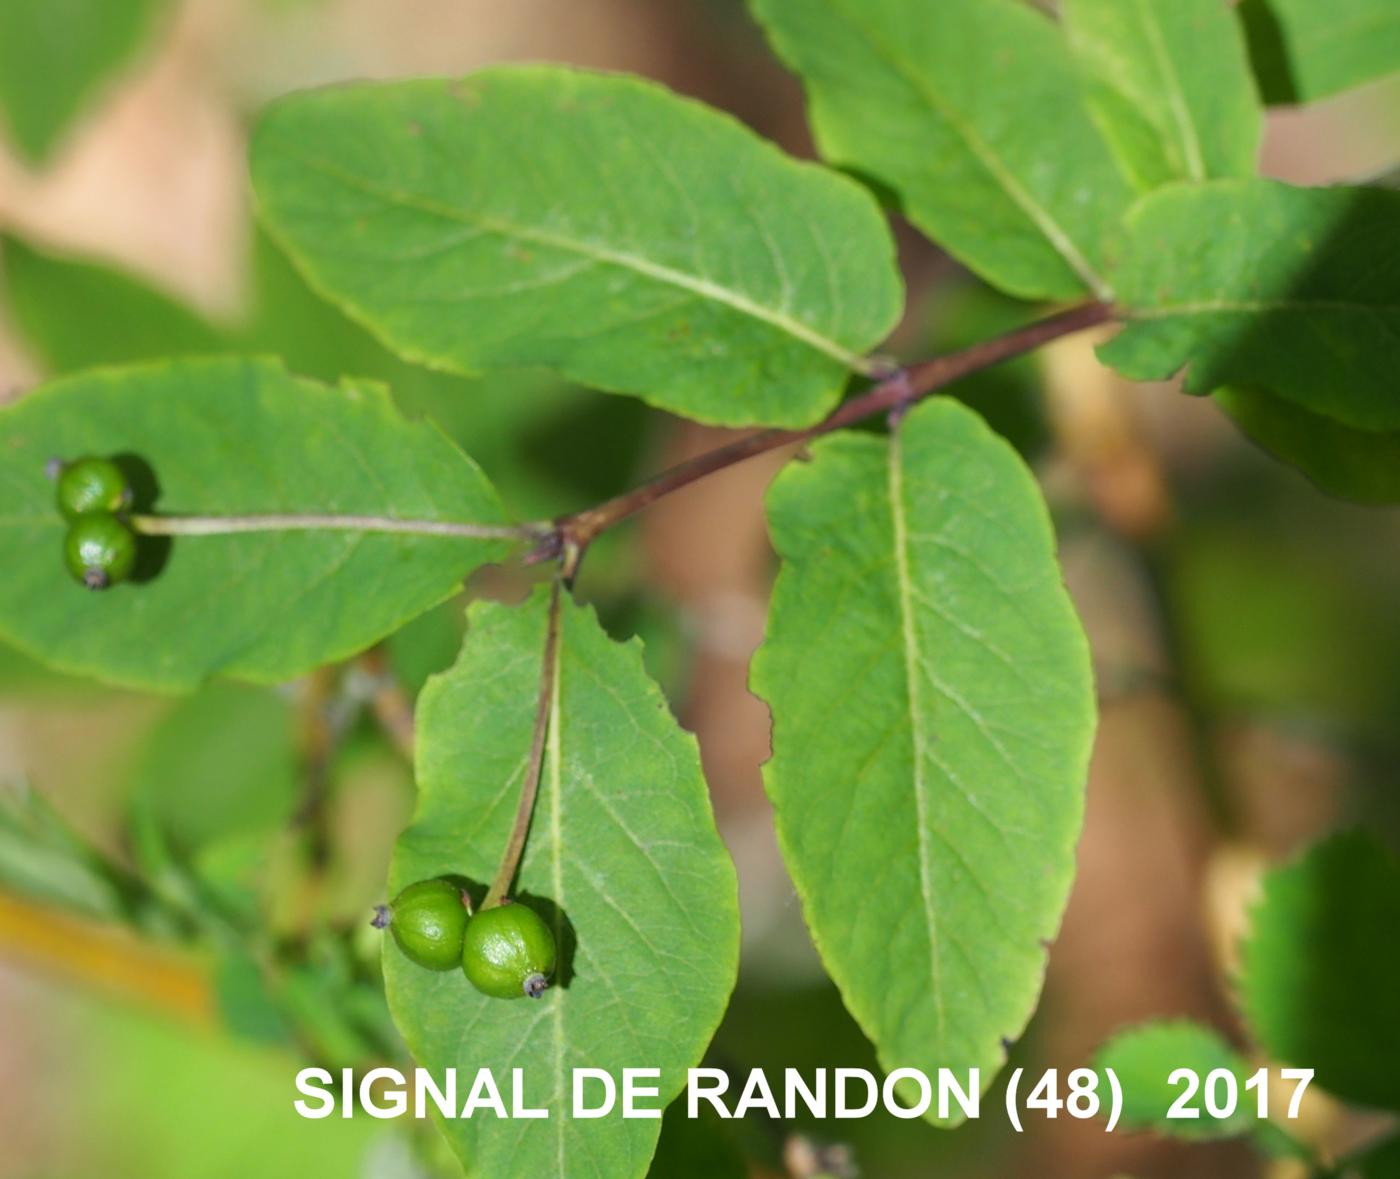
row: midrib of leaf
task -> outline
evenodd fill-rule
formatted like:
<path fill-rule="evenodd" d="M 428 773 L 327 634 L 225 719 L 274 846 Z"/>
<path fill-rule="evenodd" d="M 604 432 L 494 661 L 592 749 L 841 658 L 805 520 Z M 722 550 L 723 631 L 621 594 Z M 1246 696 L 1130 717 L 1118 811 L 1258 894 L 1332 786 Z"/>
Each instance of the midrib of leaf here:
<path fill-rule="evenodd" d="M 562 914 L 565 902 L 563 885 L 562 848 L 563 837 L 562 826 L 561 764 L 562 722 L 560 703 L 560 689 L 563 661 L 561 648 L 560 657 L 554 659 L 553 681 L 550 687 L 549 731 L 547 748 L 550 788 L 550 810 L 553 898 L 555 907 L 554 934 L 556 947 L 563 944 Z M 566 1039 L 564 1025 L 565 995 L 557 994 L 551 998 L 554 1009 L 555 1085 L 561 1102 L 568 1091 L 565 1076 Z M 554 1119 L 556 1130 L 556 1154 L 559 1176 L 566 1175 L 565 1119 L 561 1116 Z"/>
<path fill-rule="evenodd" d="M 1206 170 L 1198 136 L 1186 102 L 1180 76 L 1168 51 L 1149 0 L 1136 0 L 1136 9 L 1141 17 L 1153 55 L 1157 62 L 1167 94 L 1169 108 L 1176 123 L 1185 153 L 1185 163 L 1191 180 L 1200 181 L 1206 180 Z"/>
<path fill-rule="evenodd" d="M 1111 299 L 1111 288 L 1091 265 L 1056 219 L 1023 188 L 992 148 L 970 124 L 915 72 L 910 71 L 899 53 L 887 45 L 856 17 L 842 0 L 832 0 L 833 4 L 860 33 L 882 59 L 910 85 L 937 117 L 947 123 L 964 141 L 970 152 L 1098 298 L 1104 301 Z"/>
<path fill-rule="evenodd" d="M 760 305 L 744 294 L 701 276 L 688 274 L 652 261 L 644 257 L 586 241 L 523 226 L 397 190 L 383 188 L 324 159 L 288 152 L 284 153 L 305 166 L 387 204 L 397 205 L 503 237 L 572 253 L 598 263 L 632 271 L 762 321 L 858 373 L 866 373 L 870 367 L 863 357 L 780 310 Z"/>
<path fill-rule="evenodd" d="M 918 689 L 918 660 L 908 552 L 908 540 L 903 491 L 902 447 L 897 427 L 892 433 L 889 444 L 888 491 L 892 519 L 901 622 L 901 635 L 914 766 L 913 777 L 918 834 L 920 886 L 925 913 L 930 956 L 930 978 L 938 1021 L 940 1040 L 946 1035 L 946 1020 L 935 912 L 929 866 L 928 829 L 928 784 L 925 777 L 926 751 Z"/>

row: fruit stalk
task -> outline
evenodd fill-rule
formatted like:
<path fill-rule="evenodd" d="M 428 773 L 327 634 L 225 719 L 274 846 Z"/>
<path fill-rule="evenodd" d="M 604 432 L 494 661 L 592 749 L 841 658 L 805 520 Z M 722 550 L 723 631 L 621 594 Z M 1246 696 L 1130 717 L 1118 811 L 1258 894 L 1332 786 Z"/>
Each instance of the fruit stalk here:
<path fill-rule="evenodd" d="M 546 739 L 557 667 L 561 598 L 561 581 L 556 579 L 552 585 L 545 642 L 532 740 L 519 802 L 513 828 L 498 870 L 489 888 L 481 908 L 486 909 L 499 905 L 508 894 L 517 871 L 529 831 L 542 772 Z"/>

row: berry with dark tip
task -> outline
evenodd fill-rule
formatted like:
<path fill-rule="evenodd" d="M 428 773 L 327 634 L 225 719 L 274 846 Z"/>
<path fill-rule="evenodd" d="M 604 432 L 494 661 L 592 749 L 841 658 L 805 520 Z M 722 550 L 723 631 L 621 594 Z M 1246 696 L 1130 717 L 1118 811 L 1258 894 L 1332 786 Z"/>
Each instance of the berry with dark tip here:
<path fill-rule="evenodd" d="M 468 921 L 461 960 L 466 977 L 476 989 L 489 996 L 506 999 L 539 998 L 549 986 L 556 962 L 556 943 L 549 926 L 529 907 L 508 901 L 480 912 Z"/>
<path fill-rule="evenodd" d="M 460 964 L 464 937 L 470 913 L 468 898 L 456 884 L 444 879 L 428 879 L 408 886 L 387 906 L 378 907 L 373 923 L 377 928 L 388 927 L 400 950 L 413 962 L 428 969 L 440 971 L 449 970 Z"/>
<path fill-rule="evenodd" d="M 136 561 L 137 545 L 135 534 L 122 520 L 107 512 L 89 512 L 73 520 L 65 539 L 64 555 L 69 571 L 76 580 L 90 590 L 104 590 L 131 577 Z"/>

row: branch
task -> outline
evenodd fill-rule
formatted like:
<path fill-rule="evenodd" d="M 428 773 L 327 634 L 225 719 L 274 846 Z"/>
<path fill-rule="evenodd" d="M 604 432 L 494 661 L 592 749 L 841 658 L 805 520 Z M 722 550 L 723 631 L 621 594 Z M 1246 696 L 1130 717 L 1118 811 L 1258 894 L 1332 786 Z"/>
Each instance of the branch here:
<path fill-rule="evenodd" d="M 508 893 L 515 876 L 528 834 L 543 768 L 544 752 L 555 688 L 559 635 L 561 581 L 557 578 L 552 585 L 534 728 L 525 774 L 513 829 L 499 868 L 481 907 L 485 909 L 501 903 Z"/>
<path fill-rule="evenodd" d="M 669 494 L 711 474 L 770 451 L 810 440 L 883 413 L 900 412 L 949 384 L 1002 361 L 1027 353 L 1063 336 L 1111 321 L 1115 311 L 1104 303 L 1089 303 L 1025 326 L 1004 335 L 897 372 L 859 396 L 844 403 L 817 425 L 801 430 L 768 429 L 753 433 L 679 464 L 634 489 L 585 510 L 558 518 L 552 535 L 543 540 L 533 559 L 562 558 L 565 578 L 572 576 L 584 551 L 599 534 Z"/>

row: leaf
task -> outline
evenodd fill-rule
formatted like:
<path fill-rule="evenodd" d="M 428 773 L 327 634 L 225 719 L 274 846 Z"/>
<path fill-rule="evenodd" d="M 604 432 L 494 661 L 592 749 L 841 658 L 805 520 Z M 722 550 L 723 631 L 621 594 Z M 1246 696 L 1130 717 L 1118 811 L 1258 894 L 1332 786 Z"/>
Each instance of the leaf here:
<path fill-rule="evenodd" d="M 1256 444 L 1298 469 L 1327 494 L 1362 503 L 1375 504 L 1400 503 L 1400 431 L 1372 432 L 1356 430 L 1254 389 L 1233 388 L 1216 391 L 1215 401 Z"/>
<path fill-rule="evenodd" d="M 292 377 L 273 361 L 227 359 L 182 362 L 97 372 L 55 381 L 0 412 L 0 630 L 13 644 L 63 670 L 152 690 L 187 690 L 213 674 L 264 682 L 283 680 L 358 652 L 454 592 L 468 571 L 507 552 L 503 540 L 384 531 L 384 520 L 468 522 L 498 528 L 503 509 L 477 467 L 429 424 L 403 422 L 381 388 L 348 384 L 336 390 Z M 63 527 L 44 468 L 50 456 L 122 455 L 138 487 L 138 508 L 154 507 L 161 515 L 228 516 L 271 513 L 374 517 L 362 527 L 313 528 L 224 535 L 145 538 L 137 582 L 98 595 L 85 592 L 68 577 L 60 558 Z"/>
<path fill-rule="evenodd" d="M 300 760 L 296 744 L 295 717 L 290 703 L 269 689 L 216 681 L 176 703 L 152 729 L 133 764 L 126 784 L 131 852 L 145 880 L 196 912 L 212 908 L 219 916 L 251 919 L 258 911 L 258 900 L 279 888 L 274 832 L 290 824 L 301 791 Z"/>
<path fill-rule="evenodd" d="M 821 957 L 886 1068 L 983 1068 L 986 1082 L 1033 1011 L 1042 980 L 1046 940 L 1055 934 L 1072 877 L 1095 710 L 1087 646 L 1060 579 L 1049 521 L 1033 479 L 1012 450 L 969 411 L 951 402 L 927 402 L 909 413 L 893 440 L 853 433 L 816 443 L 812 463 L 790 465 L 769 494 L 770 529 L 783 565 L 773 596 L 767 639 L 754 664 L 753 687 L 773 709 L 774 753 L 765 773 L 781 846 Z"/>
<path fill-rule="evenodd" d="M 1252 1035 L 1276 1059 L 1286 1064 L 1314 1068 L 1318 1085 L 1345 1101 L 1400 1111 L 1400 1074 L 1393 1065 L 1400 1056 L 1400 1012 L 1394 998 L 1400 991 L 1400 953 L 1396 953 L 1394 935 L 1400 924 L 1400 863 L 1369 836 L 1356 832 L 1337 835 L 1315 846 L 1298 861 L 1269 873 L 1243 949 L 1239 994 L 1241 1008 Z"/>
<path fill-rule="evenodd" d="M 4 784 L 0 786 L 0 883 L 5 889 L 103 921 L 128 922 L 149 930 L 161 930 L 163 923 L 158 908 L 140 881 L 80 838 L 44 797 L 28 787 Z"/>
<path fill-rule="evenodd" d="M 85 697 L 101 691 L 89 681 L 64 676 L 6 644 L 0 643 L 0 700 L 9 701 L 19 699 L 26 700 L 31 704 L 38 700 L 65 697 Z"/>
<path fill-rule="evenodd" d="M 473 990 L 460 972 L 432 973 L 410 964 L 387 939 L 383 956 L 387 991 L 394 1018 L 419 1064 L 438 1075 L 454 1066 L 469 1080 L 479 1067 L 491 1067 L 509 1098 L 509 1067 L 523 1068 L 529 1103 L 550 1109 L 550 1119 L 502 1122 L 489 1115 L 445 1123 L 445 1132 L 472 1174 L 495 1179 L 531 1174 L 587 1179 L 628 1179 L 646 1174 L 661 1122 L 618 1117 L 576 1121 L 566 1114 L 572 1068 L 661 1068 L 659 1106 L 676 1095 L 714 1032 L 734 982 L 739 942 L 734 870 L 716 834 L 694 740 L 679 729 L 643 669 L 638 644 L 616 645 L 606 638 L 590 610 L 565 603 L 545 768 L 516 896 L 553 920 L 563 949 L 561 982 L 536 1003 L 488 999 Z M 390 894 L 418 879 L 454 873 L 481 880 L 493 872 L 509 833 L 530 742 L 547 618 L 547 595 L 538 594 L 521 608 L 476 604 L 460 661 L 451 671 L 430 681 L 419 700 L 418 813 L 398 843 L 391 871 Z"/>
<path fill-rule="evenodd" d="M 0 111 L 13 144 L 31 163 L 44 161 L 71 122 L 96 96 L 111 77 L 130 62 L 168 7 L 168 0 L 7 0 L 0 7 Z"/>
<path fill-rule="evenodd" d="M 1240 12 L 1249 40 L 1250 52 L 1263 94 L 1270 104 L 1309 103 L 1400 71 L 1400 9 L 1390 0 L 1334 0 L 1322 5 L 1313 0 L 1241 0 Z"/>
<path fill-rule="evenodd" d="M 543 520 L 582 503 L 603 500 L 628 488 L 642 473 L 655 416 L 641 402 L 572 387 L 543 372 L 523 372 L 475 380 L 429 370 L 401 360 L 338 309 L 314 294 L 265 234 L 255 234 L 252 255 L 253 307 L 235 323 L 209 324 L 136 277 L 105 263 L 41 251 L 18 241 L 0 260 L 0 285 L 12 319 L 49 376 L 99 365 L 166 358 L 168 354 L 273 353 L 298 375 L 335 383 L 345 376 L 386 383 L 395 403 L 408 418 L 429 417 L 471 454 L 518 516 Z M 595 597 L 600 577 L 625 557 L 615 535 L 601 538 L 590 551 L 588 577 Z M 436 671 L 450 665 L 460 647 L 461 606 L 448 602 L 448 640 L 430 653 Z M 8 678 L 5 654 L 0 651 L 0 690 Z"/>
<path fill-rule="evenodd" d="M 1264 389 L 1305 409 L 1364 431 L 1400 429 L 1400 401 L 1394 383 L 1395 342 L 1400 335 L 1400 191 L 1360 188 L 1303 189 L 1257 179 L 1170 187 L 1145 197 L 1130 216 L 1127 256 L 1114 280 L 1129 324 L 1099 351 L 1102 359 L 1133 380 L 1166 379 L 1187 365 L 1186 390 L 1206 394 L 1230 385 Z"/>
<path fill-rule="evenodd" d="M 256 959 L 241 947 L 234 946 L 222 953 L 216 960 L 212 971 L 211 988 L 221 1022 L 227 1030 L 237 1036 L 263 1043 L 273 1044 L 284 1043 L 292 1038 L 286 1015 L 270 993 L 267 980 Z"/>
<path fill-rule="evenodd" d="M 769 0 L 750 0 L 779 55 L 806 83 L 816 141 L 825 158 L 886 183 L 898 193 L 903 211 L 916 226 L 993 285 L 1026 298 L 1071 298 L 1088 291 L 1107 298 L 1106 257 L 1119 220 L 1131 201 L 1131 189 L 1087 111 L 1065 39 L 1052 21 L 1020 0 Z"/>
<path fill-rule="evenodd" d="M 253 234 L 252 269 L 253 307 L 238 323 L 212 324 L 144 280 L 107 263 L 42 250 L 13 237 L 3 238 L 0 272 L 6 311 L 32 351 L 51 377 L 99 365 L 239 352 L 277 355 L 295 373 L 333 383 L 345 377 L 368 378 L 387 384 L 397 405 L 410 417 L 429 416 L 464 446 L 518 509 L 546 514 L 559 511 L 563 493 L 554 484 L 554 454 L 546 468 L 520 462 L 521 438 L 534 424 L 556 416 L 566 403 L 579 410 L 618 400 L 571 389 L 544 375 L 524 373 L 486 383 L 433 371 L 404 362 L 310 289 L 265 234 Z M 623 465 L 615 453 L 596 455 L 585 447 L 596 461 L 613 469 Z"/>
<path fill-rule="evenodd" d="M 1169 181 L 1253 176 L 1262 133 L 1262 113 L 1252 77 L 1243 33 L 1234 12 L 1220 0 L 1066 0 L 1061 12 L 1070 42 L 1079 58 L 1091 106 L 1104 133 L 1139 187 L 1149 190 Z"/>
<path fill-rule="evenodd" d="M 1242 1095 L 1244 1082 L 1253 1071 L 1246 1060 L 1214 1030 L 1186 1020 L 1148 1023 L 1122 1031 L 1101 1047 L 1093 1066 L 1099 1071 L 1114 1068 L 1124 1091 L 1121 1124 L 1124 1129 L 1151 1129 L 1165 1135 L 1196 1141 L 1233 1137 L 1253 1130 L 1256 1120 L 1248 1099 L 1239 1103 L 1233 1116 L 1215 1119 L 1209 1112 L 1199 1090 L 1189 1106 L 1200 1111 L 1199 1119 L 1168 1119 L 1168 1111 L 1182 1093 L 1181 1085 L 1167 1083 L 1176 1069 L 1190 1069 L 1204 1082 L 1214 1070 L 1223 1069 L 1235 1074 Z"/>
<path fill-rule="evenodd" d="M 864 352 L 886 337 L 900 314 L 901 291 L 889 230 L 870 197 L 845 178 L 790 159 L 726 116 L 640 80 L 550 67 L 506 67 L 462 78 L 343 88 L 295 96 L 271 107 L 255 135 L 251 171 L 263 221 L 316 286 L 408 358 L 466 374 L 540 365 L 599 389 L 636 395 L 659 407 L 715 423 L 807 425 L 832 406 Z"/>
<path fill-rule="evenodd" d="M 133 766 L 126 792 L 132 803 L 154 820 L 175 849 L 188 853 L 226 838 L 272 830 L 286 822 L 295 806 L 300 780 L 294 716 L 290 703 L 272 690 L 216 682 L 178 703 L 154 726 Z"/>
<path fill-rule="evenodd" d="M 297 373 L 333 382 L 346 375 L 372 378 L 388 385 L 397 405 L 410 417 L 429 416 L 473 456 L 514 510 L 543 518 L 587 500 L 572 487 L 559 485 L 560 454 L 553 453 L 538 459 L 527 444 L 530 432 L 542 423 L 557 423 L 566 415 L 634 407 L 628 401 L 570 387 L 547 373 L 524 371 L 475 380 L 414 365 L 399 358 L 364 329 L 309 288 L 288 259 L 262 231 L 254 235 L 252 264 L 256 306 L 244 332 L 243 351 L 277 354 Z M 593 446 L 593 436 L 582 440 L 575 422 L 568 436 L 574 461 L 590 461 L 624 478 L 635 466 L 615 432 L 609 435 L 610 446 Z M 460 646 L 460 641 L 450 644 L 449 662 Z M 646 407 L 637 403 L 635 409 L 645 416 Z"/>

